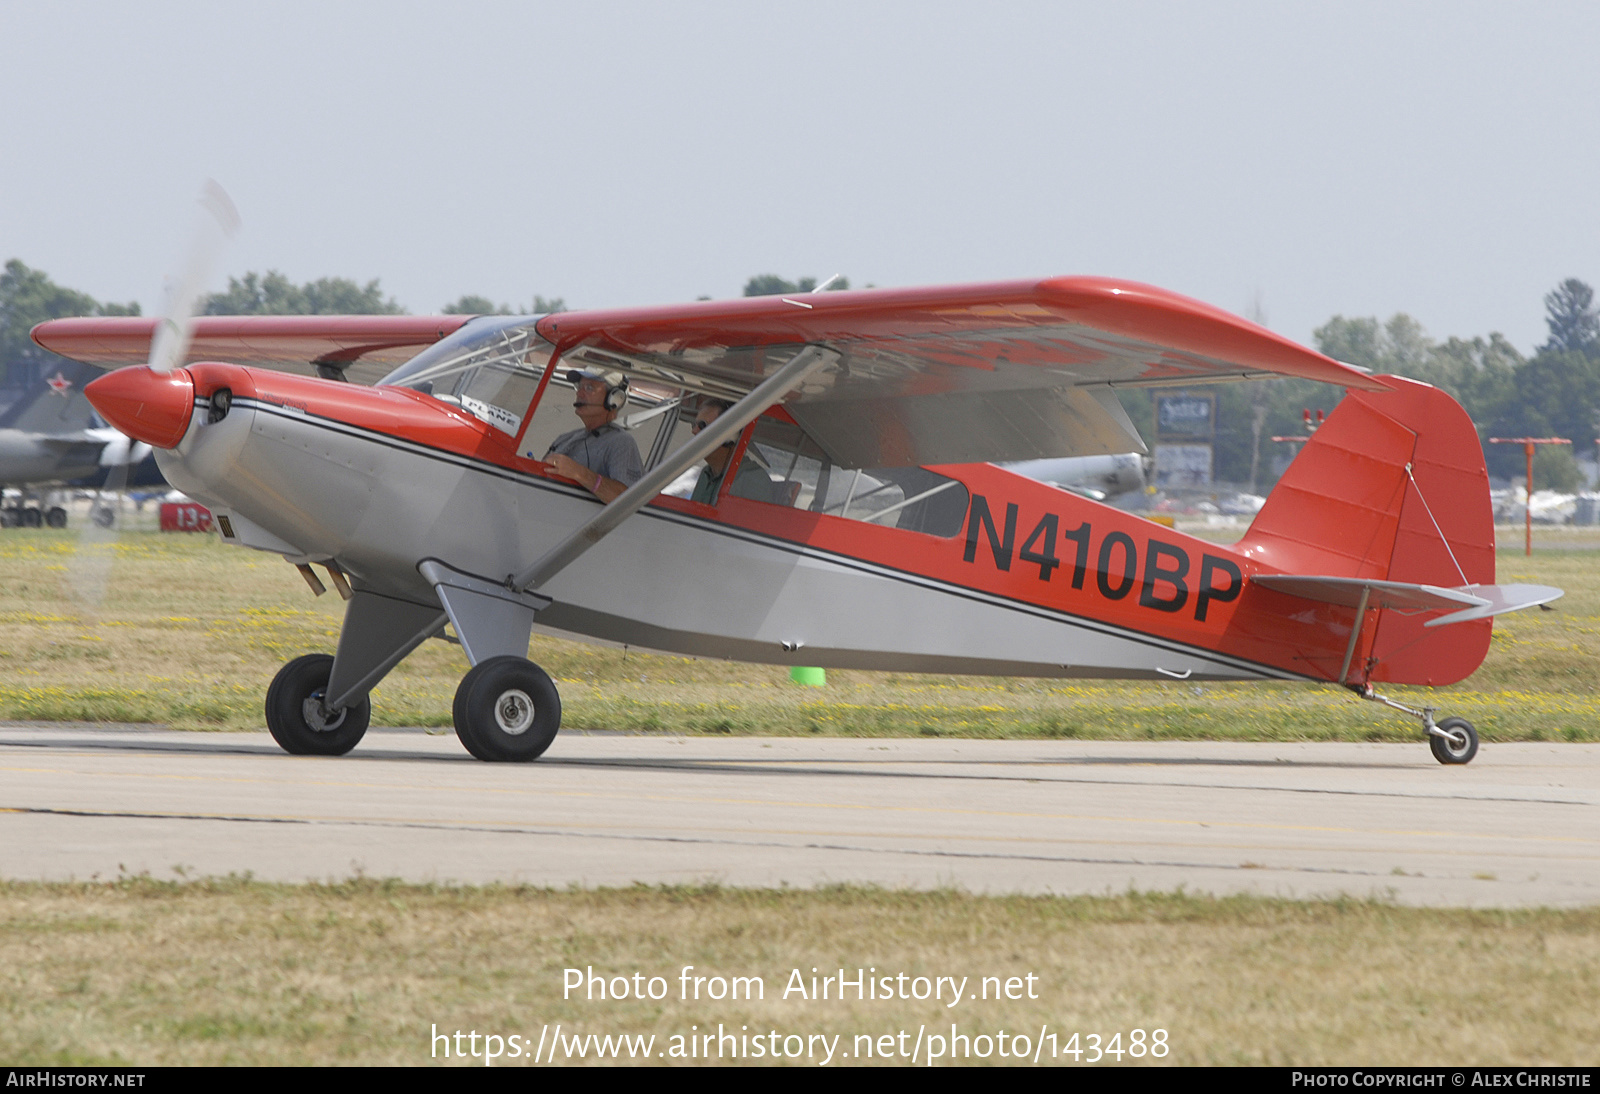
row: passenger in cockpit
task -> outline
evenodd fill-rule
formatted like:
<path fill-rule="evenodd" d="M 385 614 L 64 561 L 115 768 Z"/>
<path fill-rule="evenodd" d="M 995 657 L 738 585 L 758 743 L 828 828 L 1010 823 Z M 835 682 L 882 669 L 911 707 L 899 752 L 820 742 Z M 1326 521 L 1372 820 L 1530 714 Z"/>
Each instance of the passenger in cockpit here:
<path fill-rule="evenodd" d="M 702 469 L 689 500 L 706 504 L 715 504 L 736 447 L 736 440 L 731 439 L 706 456 L 706 467 Z M 748 454 L 740 463 L 731 492 L 738 497 L 767 502 L 774 501 L 772 480 Z M 698 433 L 717 418 L 730 405 L 720 400 L 708 399 L 699 408 L 692 431 Z"/>

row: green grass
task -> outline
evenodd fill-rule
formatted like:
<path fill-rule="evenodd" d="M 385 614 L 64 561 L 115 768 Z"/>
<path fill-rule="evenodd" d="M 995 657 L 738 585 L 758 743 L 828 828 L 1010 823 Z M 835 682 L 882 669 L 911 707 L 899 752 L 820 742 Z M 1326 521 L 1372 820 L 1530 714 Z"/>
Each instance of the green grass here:
<path fill-rule="evenodd" d="M 74 596 L 79 539 L 71 532 L 8 530 L 0 535 L 0 582 L 9 592 L 0 606 L 0 719 L 150 722 L 192 729 L 259 728 L 266 685 L 283 662 L 308 651 L 333 651 L 343 606 L 333 594 L 315 600 L 292 567 L 270 555 L 224 547 L 212 537 L 132 533 L 117 543 L 105 600 L 91 607 Z M 889 736 L 1062 739 L 1415 740 L 1415 722 L 1351 698 L 1342 689 L 1296 684 L 1129 684 L 829 671 L 826 689 L 797 687 L 784 668 L 662 657 L 536 637 L 531 655 L 559 681 L 566 728 L 679 734 Z M 1520 612 L 1498 620 L 1489 656 L 1479 672 L 1463 684 L 1441 689 L 1395 688 L 1396 697 L 1472 719 L 1485 740 L 1600 740 L 1600 701 L 1594 668 L 1600 658 L 1600 556 L 1589 550 L 1542 550 L 1525 560 L 1518 549 L 1500 555 L 1500 580 L 1554 584 L 1568 590 L 1553 612 Z M 455 687 L 468 666 L 457 647 L 430 641 L 399 666 L 373 693 L 377 724 L 448 726 Z"/>

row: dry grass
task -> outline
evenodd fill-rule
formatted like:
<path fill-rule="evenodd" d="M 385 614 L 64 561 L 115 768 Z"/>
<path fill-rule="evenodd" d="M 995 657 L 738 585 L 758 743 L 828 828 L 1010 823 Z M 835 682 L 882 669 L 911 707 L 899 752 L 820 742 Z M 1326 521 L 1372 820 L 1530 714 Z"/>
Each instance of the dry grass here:
<path fill-rule="evenodd" d="M 223 547 L 212 537 L 130 533 L 118 543 L 107 598 L 92 610 L 73 597 L 70 576 L 79 541 L 73 533 L 8 529 L 0 538 L 0 585 L 9 591 L 0 611 L 0 719 L 144 721 L 212 730 L 259 726 L 265 687 L 283 662 L 306 651 L 333 650 L 341 616 L 336 596 L 313 599 L 293 569 L 273 556 Z M 1411 740 L 1416 726 L 1331 688 L 1302 685 L 1105 684 L 829 671 L 827 689 L 797 688 L 782 668 L 660 657 L 538 638 L 531 653 L 560 683 L 568 727 L 646 732 L 884 736 Z M 1592 552 L 1542 550 L 1531 559 L 1503 551 L 1500 579 L 1555 584 L 1569 590 L 1554 612 L 1521 612 L 1498 621 L 1489 659 L 1469 682 L 1439 692 L 1396 688 L 1396 694 L 1472 718 L 1486 740 L 1600 740 L 1600 695 L 1593 667 L 1600 656 L 1600 581 Z M 448 725 L 452 695 L 467 663 L 453 646 L 431 641 L 402 664 L 374 693 L 374 718 L 382 724 Z"/>
<path fill-rule="evenodd" d="M 430 1061 L 431 1027 L 538 1037 L 541 1024 L 561 1022 L 566 1033 L 656 1033 L 659 1043 L 692 1027 L 844 1036 L 937 1030 L 1080 1033 L 1167 1029 L 1173 1064 L 1595 1064 L 1600 1057 L 1600 911 L 1440 912 L 1367 901 L 1315 902 L 1136 894 L 1097 898 L 980 897 L 954 892 L 896 892 L 846 888 L 799 892 L 643 888 L 574 892 L 505 888 L 451 889 L 362 881 L 330 886 L 281 886 L 230 880 L 182 884 L 129 879 L 111 885 L 11 884 L 0 887 L 1 1057 L 11 1064 L 419 1063 Z M 952 1010 L 932 1002 L 809 1002 L 781 997 L 790 970 L 833 972 L 842 966 L 913 975 L 1038 976 L 1037 1001 L 965 1001 Z M 563 969 L 591 966 L 608 974 L 661 975 L 672 988 L 662 1002 L 562 1000 Z M 681 1002 L 677 975 L 686 964 L 702 975 L 760 975 L 766 988 L 762 1002 Z"/>

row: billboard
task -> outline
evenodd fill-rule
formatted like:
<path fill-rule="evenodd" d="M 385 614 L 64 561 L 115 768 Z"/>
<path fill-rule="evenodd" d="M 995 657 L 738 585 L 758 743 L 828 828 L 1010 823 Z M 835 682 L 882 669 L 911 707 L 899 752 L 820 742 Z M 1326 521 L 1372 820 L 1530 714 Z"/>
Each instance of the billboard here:
<path fill-rule="evenodd" d="M 1205 487 L 1212 483 L 1213 447 L 1207 443 L 1197 444 L 1156 444 L 1154 451 L 1154 483 L 1159 489 Z"/>
<path fill-rule="evenodd" d="M 1215 394 L 1178 392 L 1155 395 L 1156 431 L 1154 482 L 1158 489 L 1207 487 L 1212 483 L 1214 455 L 1212 441 L 1215 435 L 1216 399 Z"/>
<path fill-rule="evenodd" d="M 1215 437 L 1215 394 L 1176 393 L 1155 395 L 1156 423 L 1156 438 L 1157 442 L 1182 443 L 1209 442 Z"/>

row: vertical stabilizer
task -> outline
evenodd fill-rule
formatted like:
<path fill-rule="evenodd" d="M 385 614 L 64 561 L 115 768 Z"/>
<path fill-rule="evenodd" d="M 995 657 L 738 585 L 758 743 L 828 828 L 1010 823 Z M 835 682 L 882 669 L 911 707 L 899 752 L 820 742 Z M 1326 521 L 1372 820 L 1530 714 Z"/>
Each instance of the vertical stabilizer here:
<path fill-rule="evenodd" d="M 105 373 L 99 368 L 64 359 L 57 359 L 46 364 L 38 380 L 26 388 L 0 416 L 0 427 L 38 434 L 72 434 L 100 424 L 93 408 L 82 393 L 86 384 Z"/>
<path fill-rule="evenodd" d="M 1494 529 L 1481 443 L 1466 413 L 1445 391 L 1401 377 L 1382 377 L 1393 389 L 1382 393 L 1350 391 L 1293 461 L 1236 550 L 1283 573 L 1372 579 L 1450 587 L 1494 583 Z M 1484 620 L 1425 629 L 1422 616 L 1387 610 L 1373 613 L 1361 665 L 1350 674 L 1352 680 L 1445 684 L 1470 675 L 1487 651 L 1491 622 Z"/>

